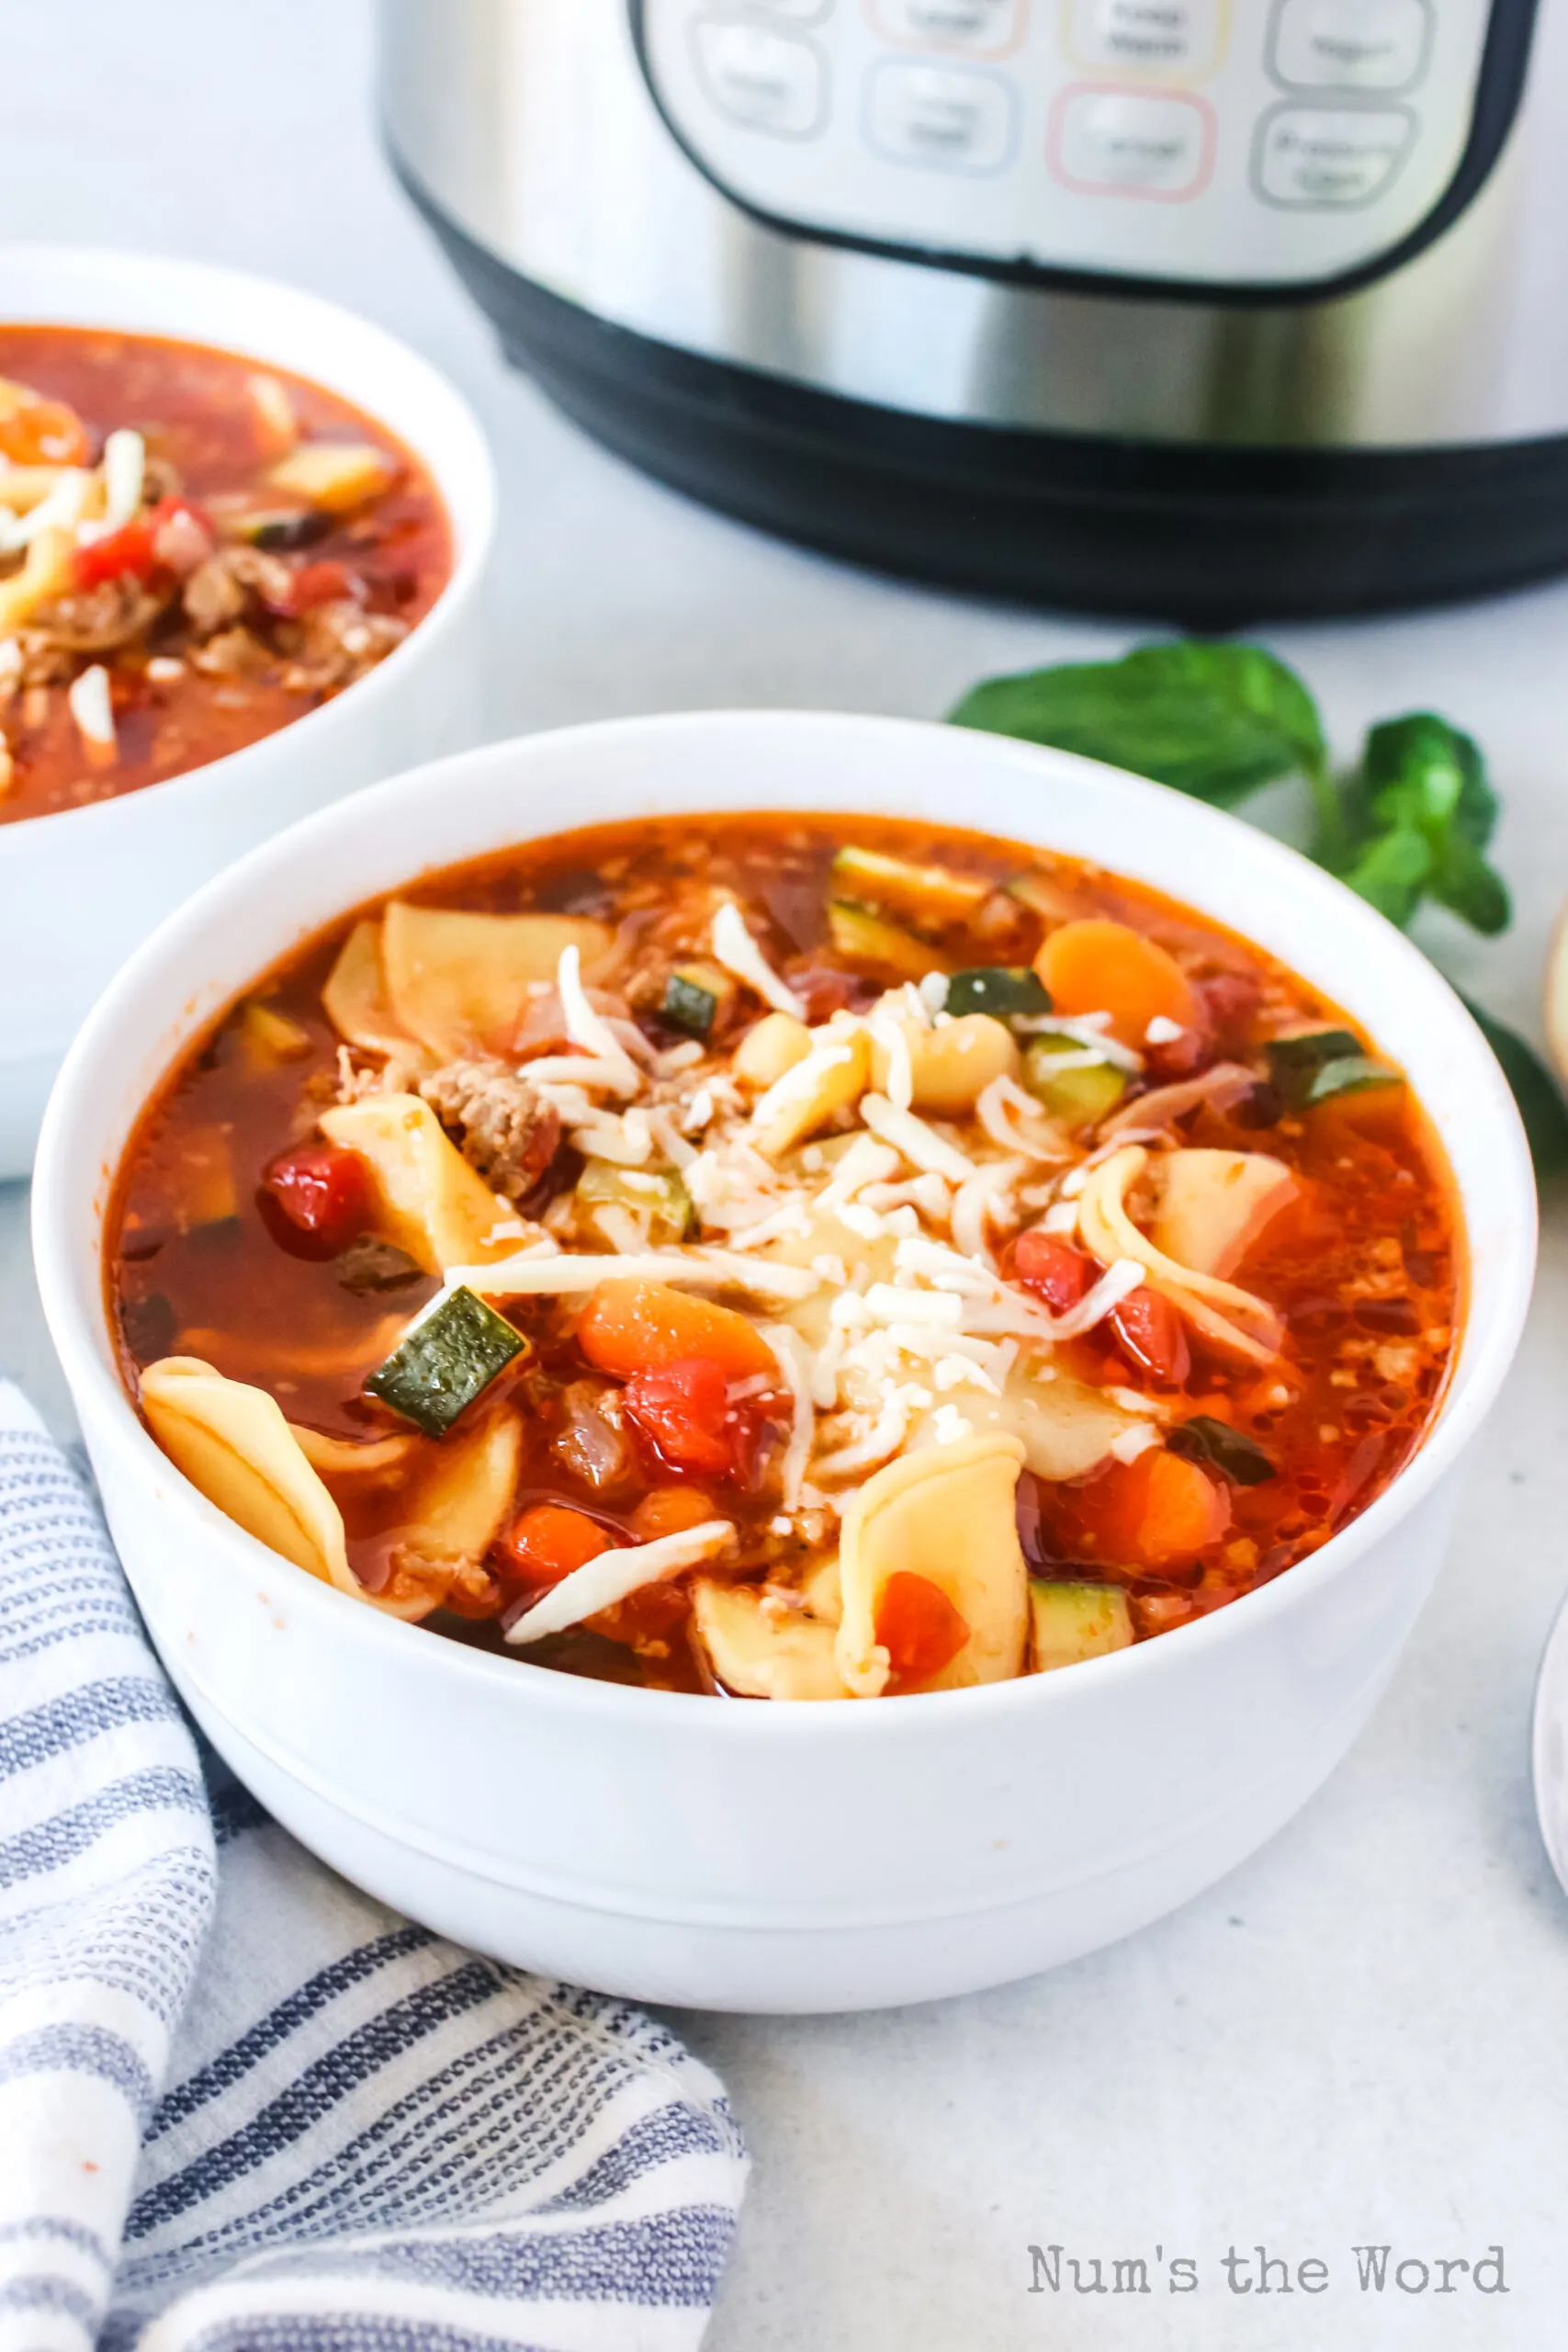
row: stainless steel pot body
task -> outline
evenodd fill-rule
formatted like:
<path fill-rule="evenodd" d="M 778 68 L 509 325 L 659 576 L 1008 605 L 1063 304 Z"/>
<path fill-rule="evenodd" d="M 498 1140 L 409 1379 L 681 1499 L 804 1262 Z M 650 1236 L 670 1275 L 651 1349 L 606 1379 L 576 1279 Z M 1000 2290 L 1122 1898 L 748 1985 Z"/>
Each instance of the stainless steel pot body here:
<path fill-rule="evenodd" d="M 1568 560 L 1568 9 L 1562 0 L 384 0 L 383 108 L 393 154 L 515 353 L 599 432 L 703 495 L 848 552 L 1000 589 L 1135 606 L 1228 514 L 1237 558 L 1196 616 L 1376 603 L 1485 585 Z M 1108 560 L 1091 580 L 1021 570 L 1003 512 L 1088 532 L 1098 501 Z M 1290 590 L 1281 515 L 1316 507 L 1321 536 L 1369 527 L 1384 555 L 1305 550 L 1323 582 Z M 914 521 L 889 527 L 892 474 L 927 508 L 927 563 Z M 639 379 L 634 415 L 611 416 L 615 372 Z M 809 445 L 817 481 L 784 481 L 790 443 Z M 1154 548 L 1134 513 L 1154 500 L 1172 527 Z M 953 497 L 986 520 L 955 552 Z M 1472 551 L 1444 551 L 1443 512 L 1461 516 Z M 680 434 L 646 421 L 672 401 L 687 413 Z"/>

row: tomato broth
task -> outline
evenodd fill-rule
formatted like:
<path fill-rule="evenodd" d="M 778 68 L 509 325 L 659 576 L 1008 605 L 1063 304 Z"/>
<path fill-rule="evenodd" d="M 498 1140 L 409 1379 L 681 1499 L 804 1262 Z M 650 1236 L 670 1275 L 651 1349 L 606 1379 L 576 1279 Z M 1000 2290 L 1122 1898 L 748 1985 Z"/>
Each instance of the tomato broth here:
<path fill-rule="evenodd" d="M 646 821 L 544 839 L 359 910 L 265 976 L 188 1052 L 150 1107 L 123 1160 L 109 1220 L 109 1303 L 126 1383 L 172 1458 L 243 1525 L 364 1601 L 534 1665 L 651 1687 L 776 1699 L 876 1698 L 1046 1671 L 1179 1628 L 1288 1571 L 1365 1509 L 1412 1456 L 1438 1404 L 1456 1343 L 1463 1265 L 1452 1192 L 1436 1141 L 1404 1077 L 1338 1009 L 1262 950 L 1152 890 L 1082 863 L 973 832 L 881 820 L 731 816 Z"/>

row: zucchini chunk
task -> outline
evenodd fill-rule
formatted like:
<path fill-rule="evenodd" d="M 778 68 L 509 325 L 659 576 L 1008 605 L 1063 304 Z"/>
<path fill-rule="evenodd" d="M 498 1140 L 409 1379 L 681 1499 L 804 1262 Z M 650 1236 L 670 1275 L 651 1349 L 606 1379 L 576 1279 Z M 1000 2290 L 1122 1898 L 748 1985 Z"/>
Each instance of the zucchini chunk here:
<path fill-rule="evenodd" d="M 728 977 L 706 966 L 689 966 L 674 969 L 669 976 L 659 1011 L 662 1022 L 701 1040 L 707 1040 L 722 1007 L 734 997 L 734 985 Z"/>
<path fill-rule="evenodd" d="M 1079 1057 L 1087 1050 L 1079 1039 L 1060 1034 L 1047 1035 L 1032 1039 L 1024 1051 L 1023 1085 L 1069 1130 L 1098 1124 L 1121 1100 L 1127 1087 L 1126 1073 L 1108 1060 L 1086 1064 L 1077 1059 L 1065 1069 L 1055 1067 L 1060 1057 Z"/>
<path fill-rule="evenodd" d="M 1044 1672 L 1132 1645 L 1134 1636 L 1127 1594 L 1120 1587 L 1082 1582 L 1056 1582 L 1032 1577 L 1029 1588 L 1031 1617 L 1031 1660 L 1033 1672 Z"/>
<path fill-rule="evenodd" d="M 1267 1050 L 1271 1082 L 1290 1109 L 1306 1109 L 1340 1094 L 1403 1083 L 1399 1073 L 1367 1056 L 1359 1039 L 1347 1030 L 1327 1029 L 1269 1041 Z"/>
<path fill-rule="evenodd" d="M 990 967 L 961 970 L 951 977 L 943 1009 L 955 1018 L 973 1013 L 986 1013 L 1002 1021 L 1014 1017 L 1047 1014 L 1053 1010 L 1050 996 L 1037 974 L 1030 967 Z"/>
<path fill-rule="evenodd" d="M 919 981 L 931 970 L 941 968 L 942 960 L 927 943 L 886 919 L 873 908 L 847 899 L 833 899 L 827 910 L 832 947 L 848 960 L 879 967 L 903 979 Z"/>
<path fill-rule="evenodd" d="M 1169 1430 L 1166 1440 L 1168 1450 L 1190 1461 L 1212 1466 L 1237 1486 L 1250 1487 L 1272 1480 L 1278 1474 L 1271 1457 L 1256 1440 L 1220 1419 L 1201 1414 Z"/>
<path fill-rule="evenodd" d="M 528 1345 L 522 1334 L 466 1286 L 455 1289 L 409 1331 L 389 1357 L 366 1382 L 367 1390 L 432 1438 L 443 1437 L 462 1413 Z"/>
<path fill-rule="evenodd" d="M 671 1171 L 651 1173 L 597 1159 L 588 1160 L 575 1188 L 576 1199 L 591 1210 L 606 1205 L 625 1210 L 638 1225 L 649 1247 L 665 1246 L 684 1240 L 696 1221 L 693 1203 L 679 1175 Z"/>
<path fill-rule="evenodd" d="M 831 869 L 834 889 L 852 900 L 891 910 L 939 929 L 966 919 L 991 895 L 992 886 L 985 877 L 962 875 L 942 865 L 920 865 L 851 844 L 836 854 Z"/>
<path fill-rule="evenodd" d="M 262 508 L 223 517 L 223 535 L 268 551 L 296 551 L 313 545 L 329 533 L 333 526 L 333 516 L 324 507 Z"/>

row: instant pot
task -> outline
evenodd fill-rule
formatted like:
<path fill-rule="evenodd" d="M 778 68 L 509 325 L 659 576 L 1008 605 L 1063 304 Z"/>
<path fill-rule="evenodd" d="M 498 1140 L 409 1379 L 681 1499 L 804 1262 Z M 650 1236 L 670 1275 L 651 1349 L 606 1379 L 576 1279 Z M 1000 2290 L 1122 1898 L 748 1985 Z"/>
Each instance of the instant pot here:
<path fill-rule="evenodd" d="M 1330 614 L 1473 594 L 1568 567 L 1568 0 L 383 0 L 382 94 L 389 140 L 404 180 L 516 361 L 592 433 L 664 480 L 761 526 L 862 561 L 1033 601 L 1225 626 L 1252 616 Z"/>

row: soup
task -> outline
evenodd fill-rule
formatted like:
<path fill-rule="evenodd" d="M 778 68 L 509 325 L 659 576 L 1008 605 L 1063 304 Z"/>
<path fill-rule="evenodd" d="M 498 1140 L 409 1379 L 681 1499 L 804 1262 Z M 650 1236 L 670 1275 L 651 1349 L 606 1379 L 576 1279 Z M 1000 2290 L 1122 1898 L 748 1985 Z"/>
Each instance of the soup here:
<path fill-rule="evenodd" d="M 198 767 L 270 734 L 344 691 L 391 652 L 436 600 L 451 571 L 451 536 L 440 497 L 423 469 L 388 430 L 320 386 L 231 353 L 145 335 L 51 325 L 0 325 L 0 821 L 14 821 L 112 797 Z"/>
<path fill-rule="evenodd" d="M 109 1305 L 127 1383 L 164 1452 L 240 1524 L 364 1603 L 536 1666 L 643 1685 L 767 1700 L 894 1697 L 1053 1670 L 1179 1628 L 1291 1568 L 1368 1506 L 1412 1454 L 1437 1406 L 1455 1345 L 1461 1247 L 1447 1172 L 1402 1075 L 1330 1004 L 1265 953 L 1146 888 L 1067 859 L 973 833 L 881 820 L 754 817 L 660 820 L 555 837 L 419 884 L 345 920 L 262 979 L 172 1072 L 125 1154 L 109 1219 Z"/>

